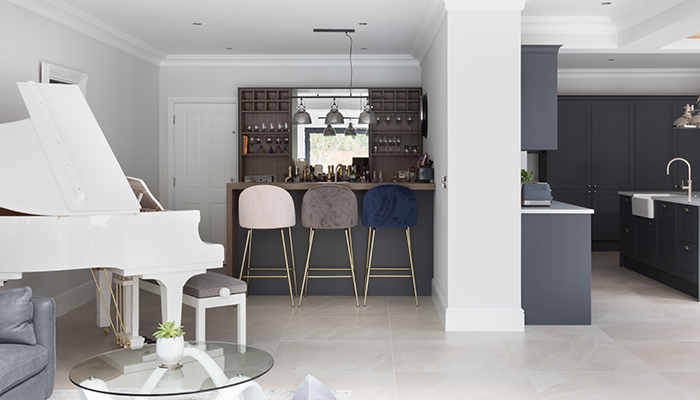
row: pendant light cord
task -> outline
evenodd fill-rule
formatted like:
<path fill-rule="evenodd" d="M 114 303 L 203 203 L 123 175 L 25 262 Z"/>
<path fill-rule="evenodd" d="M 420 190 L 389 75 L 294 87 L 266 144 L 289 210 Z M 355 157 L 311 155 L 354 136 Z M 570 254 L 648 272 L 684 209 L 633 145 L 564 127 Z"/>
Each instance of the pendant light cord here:
<path fill-rule="evenodd" d="M 350 96 L 352 96 L 353 78 L 353 68 L 352 57 L 353 41 L 352 37 L 347 33 L 349 32 L 345 32 L 345 34 L 350 40 L 350 49 L 349 53 L 350 69 Z"/>

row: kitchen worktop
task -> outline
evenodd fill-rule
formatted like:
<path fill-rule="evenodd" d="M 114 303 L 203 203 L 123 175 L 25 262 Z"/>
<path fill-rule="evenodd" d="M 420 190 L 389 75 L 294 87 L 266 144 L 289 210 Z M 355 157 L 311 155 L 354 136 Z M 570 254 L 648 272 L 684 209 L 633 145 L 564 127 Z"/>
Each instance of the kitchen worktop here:
<path fill-rule="evenodd" d="M 678 204 L 700 206 L 700 192 L 692 191 L 692 200 L 688 200 L 687 192 L 680 192 L 644 191 L 619 191 L 618 194 L 624 196 L 644 195 L 650 197 L 655 200 L 661 200 Z"/>
<path fill-rule="evenodd" d="M 552 201 L 551 206 L 549 207 L 521 207 L 521 214 L 593 214 L 595 210 L 557 201 Z"/>

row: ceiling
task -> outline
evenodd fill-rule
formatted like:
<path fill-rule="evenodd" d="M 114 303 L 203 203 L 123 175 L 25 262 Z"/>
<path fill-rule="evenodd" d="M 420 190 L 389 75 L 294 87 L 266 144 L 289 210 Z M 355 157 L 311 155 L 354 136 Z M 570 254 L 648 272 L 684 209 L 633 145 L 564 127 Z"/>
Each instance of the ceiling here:
<path fill-rule="evenodd" d="M 325 0 L 305 0 L 301 1 L 275 0 L 236 1 L 228 0 L 121 0 L 117 1 L 73 0 L 8 0 L 16 4 L 52 18 L 51 13 L 62 13 L 64 21 L 75 21 L 118 37 L 159 58 L 195 57 L 320 56 L 347 55 L 351 42 L 342 34 L 314 34 L 312 28 L 334 28 L 353 29 L 353 52 L 356 57 L 407 56 L 422 60 L 443 9 L 442 0 L 340 0 L 332 2 Z M 609 6 L 605 0 L 527 0 L 522 15 L 522 42 L 526 44 L 561 44 L 560 68 L 698 68 L 700 64 L 700 39 L 685 39 L 700 32 L 700 0 L 610 0 Z"/>

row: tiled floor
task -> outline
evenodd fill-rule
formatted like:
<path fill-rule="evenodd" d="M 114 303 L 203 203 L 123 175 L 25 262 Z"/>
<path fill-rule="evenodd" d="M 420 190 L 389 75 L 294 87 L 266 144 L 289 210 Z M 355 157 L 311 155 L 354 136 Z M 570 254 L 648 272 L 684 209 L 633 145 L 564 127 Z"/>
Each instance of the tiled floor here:
<path fill-rule="evenodd" d="M 248 343 L 274 354 L 275 366 L 258 381 L 264 389 L 294 389 L 307 374 L 312 374 L 333 389 L 352 390 L 352 400 L 463 399 L 616 399 L 700 399 L 700 303 L 686 295 L 618 266 L 618 253 L 593 253 L 592 326 L 527 326 L 524 333 L 466 333 L 444 332 L 431 298 L 420 298 L 421 306 L 416 309 L 411 298 L 370 297 L 366 308 L 357 308 L 350 297 L 308 297 L 301 308 L 290 308 L 288 297 L 248 297 Z M 115 347 L 113 338 L 94 327 L 94 303 L 89 303 L 58 319 L 58 358 L 56 389 L 73 389 L 67 377 L 69 368 L 84 358 Z M 235 315 L 232 309 L 209 310 L 207 333 L 210 340 L 235 340 Z M 142 293 L 142 328 L 148 334 L 158 319 L 157 297 Z M 186 306 L 183 320 L 186 327 L 194 325 L 194 312 Z"/>

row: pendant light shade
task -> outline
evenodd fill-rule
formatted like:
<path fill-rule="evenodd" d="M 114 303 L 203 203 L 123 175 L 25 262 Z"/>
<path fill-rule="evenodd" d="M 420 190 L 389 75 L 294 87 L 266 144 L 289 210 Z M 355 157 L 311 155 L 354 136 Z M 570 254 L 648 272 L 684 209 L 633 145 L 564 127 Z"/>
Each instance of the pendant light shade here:
<path fill-rule="evenodd" d="M 679 129 L 700 129 L 700 109 L 695 107 L 700 107 L 700 96 L 698 99 L 694 105 L 688 104 L 684 107 L 684 111 L 683 115 L 675 120 L 673 127 Z"/>
<path fill-rule="evenodd" d="M 351 121 L 345 131 L 345 136 L 357 136 L 357 132 L 355 127 L 353 125 Z"/>
<path fill-rule="evenodd" d="M 336 132 L 334 128 L 329 124 L 328 124 L 324 130 L 323 135 L 324 137 L 331 136 L 336 136 Z"/>
<path fill-rule="evenodd" d="M 358 124 L 368 124 L 373 125 L 378 123 L 378 121 L 376 115 L 371 109 L 371 107 L 368 102 L 365 106 L 363 112 L 359 115 Z"/>
<path fill-rule="evenodd" d="M 338 107 L 336 103 L 335 98 L 329 112 L 326 116 L 325 119 L 325 124 L 329 125 L 334 124 L 344 124 L 344 118 L 342 114 L 338 111 Z"/>
<path fill-rule="evenodd" d="M 312 119 L 306 110 L 302 100 L 298 108 L 297 112 L 293 115 L 292 120 L 293 125 L 303 125 L 312 123 Z"/>

